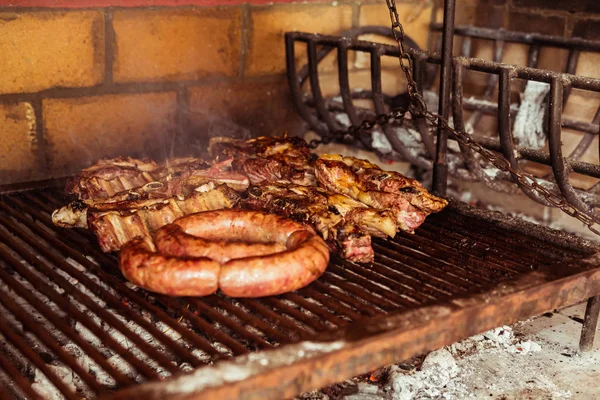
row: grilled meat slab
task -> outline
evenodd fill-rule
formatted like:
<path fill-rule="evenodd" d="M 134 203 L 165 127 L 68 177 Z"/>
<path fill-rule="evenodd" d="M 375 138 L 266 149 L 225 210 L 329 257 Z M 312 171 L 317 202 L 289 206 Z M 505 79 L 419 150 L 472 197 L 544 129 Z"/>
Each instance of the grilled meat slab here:
<path fill-rule="evenodd" d="M 447 205 L 446 200 L 431 195 L 419 182 L 396 172 L 383 171 L 380 167 L 365 160 L 333 154 L 323 155 L 314 163 L 306 142 L 301 138 L 283 137 L 262 137 L 246 140 L 219 137 L 211 139 L 209 151 L 214 158 L 210 163 L 194 157 L 167 160 L 162 166 L 150 160 L 126 158 L 103 160 L 84 170 L 69 183 L 67 192 L 77 196 L 77 200 L 53 213 L 53 220 L 56 226 L 90 228 L 95 232 L 104 251 L 118 250 L 123 244 L 137 236 L 148 238 L 155 230 L 181 216 L 201 211 L 235 207 L 271 212 L 309 224 L 324 238 L 330 248 L 348 260 L 360 262 L 371 262 L 374 257 L 370 236 L 394 237 L 399 229 L 411 233 L 422 224 L 428 214 L 440 211 Z"/>
<path fill-rule="evenodd" d="M 65 190 L 68 195 L 76 195 L 78 199 L 88 199 L 109 197 L 119 192 L 134 188 L 155 180 L 154 174 L 160 168 L 154 161 L 146 159 L 142 160 L 130 158 L 119 157 L 114 159 L 104 159 L 89 167 L 84 169 L 81 173 L 69 180 Z"/>
<path fill-rule="evenodd" d="M 228 208 L 232 208 L 239 199 L 239 194 L 226 185 L 210 183 L 203 186 L 186 196 L 175 196 L 168 198 L 161 198 L 136 201 L 124 207 L 118 203 L 112 203 L 113 209 L 107 208 L 101 209 L 91 208 L 87 209 L 87 225 L 95 232 L 102 250 L 106 252 L 119 250 L 124 244 L 136 237 L 150 238 L 156 230 L 180 217 L 198 212 Z"/>
<path fill-rule="evenodd" d="M 289 182 L 301 185 L 315 185 L 316 181 L 314 175 L 309 148 L 303 139 L 295 137 L 260 137 L 246 141 L 238 139 L 218 137 L 210 139 L 209 152 L 219 160 L 231 160 L 231 170 L 247 175 L 253 185 L 263 182 Z"/>
<path fill-rule="evenodd" d="M 330 207 L 327 193 L 323 189 L 313 186 L 304 186 L 291 184 L 271 183 L 252 185 L 248 191 L 248 198 L 240 201 L 240 207 L 248 209 L 263 210 L 310 224 L 324 239 L 332 251 L 339 253 L 345 258 L 351 261 L 362 262 L 372 262 L 374 257 L 374 252 L 371 246 L 371 237 L 358 227 L 347 221 L 334 207 Z"/>
<path fill-rule="evenodd" d="M 388 172 L 367 161 L 339 155 L 331 155 L 327 154 L 320 157 L 315 164 L 315 174 L 319 184 L 334 193 L 344 194 L 373 208 L 387 210 L 393 214 L 400 229 L 411 233 L 422 224 L 428 214 L 440 211 L 447 205 L 447 201 L 431 194 L 417 181 L 406 177 L 396 172 Z"/>

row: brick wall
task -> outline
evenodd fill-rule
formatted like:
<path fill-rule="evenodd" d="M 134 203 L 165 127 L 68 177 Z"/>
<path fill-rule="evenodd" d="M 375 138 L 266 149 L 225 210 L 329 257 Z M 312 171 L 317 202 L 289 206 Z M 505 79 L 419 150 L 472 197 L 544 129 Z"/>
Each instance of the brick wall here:
<path fill-rule="evenodd" d="M 293 107 L 284 75 L 285 68 L 283 32 L 293 30 L 335 34 L 358 25 L 389 24 L 384 2 L 368 0 L 313 1 L 292 4 L 285 0 L 267 4 L 267 0 L 254 0 L 250 4 L 243 0 L 0 0 L 0 184 L 37 180 L 68 175 L 104 156 L 129 155 L 165 156 L 176 153 L 202 150 L 207 135 L 223 133 L 246 134 L 279 134 L 286 130 L 292 133 L 303 132 L 304 126 Z M 489 23 L 525 29 L 533 17 L 540 19 L 540 27 L 552 27 L 552 32 L 590 34 L 597 32 L 598 21 L 583 26 L 579 21 L 587 8 L 577 5 L 566 11 L 557 9 L 553 1 L 542 1 L 551 8 L 543 12 L 534 11 L 540 2 L 533 0 L 460 0 L 457 23 Z M 398 1 L 398 8 L 408 34 L 422 46 L 426 47 L 433 0 Z M 367 59 L 352 60 L 352 87 L 370 86 Z M 401 90 L 403 82 L 394 63 L 385 63 L 384 87 L 390 94 Z M 325 92 L 338 91 L 333 59 L 322 66 L 331 79 L 322 79 Z M 592 0 L 588 7 L 598 7 Z"/>
<path fill-rule="evenodd" d="M 37 180 L 68 175 L 104 156 L 129 155 L 148 155 L 159 158 L 170 154 L 202 150 L 207 134 L 231 133 L 256 135 L 303 131 L 304 127 L 293 106 L 284 75 L 285 69 L 283 33 L 289 30 L 336 34 L 357 25 L 362 12 L 361 5 L 355 1 L 292 3 L 285 1 L 265 6 L 266 1 L 206 0 L 65 1 L 21 0 L 0 2 L 0 184 Z M 380 12 L 386 15 L 385 6 L 379 5 Z M 423 21 L 422 32 L 426 34 L 427 26 Z"/>

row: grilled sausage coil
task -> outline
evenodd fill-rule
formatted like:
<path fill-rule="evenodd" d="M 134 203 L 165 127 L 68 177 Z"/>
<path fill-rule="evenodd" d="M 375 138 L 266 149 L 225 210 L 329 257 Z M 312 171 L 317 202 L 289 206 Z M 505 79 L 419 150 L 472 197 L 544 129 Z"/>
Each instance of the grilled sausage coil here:
<path fill-rule="evenodd" d="M 198 213 L 183 217 L 159 229 L 155 234 L 153 244 L 138 238 L 128 243 L 120 251 L 120 267 L 126 278 L 135 284 L 148 290 L 174 296 L 206 296 L 214 293 L 219 289 L 225 294 L 232 297 L 260 297 L 281 294 L 304 287 L 322 275 L 329 261 L 329 250 L 324 241 L 309 227 L 297 222 L 265 212 L 233 210 L 228 209 Z"/>

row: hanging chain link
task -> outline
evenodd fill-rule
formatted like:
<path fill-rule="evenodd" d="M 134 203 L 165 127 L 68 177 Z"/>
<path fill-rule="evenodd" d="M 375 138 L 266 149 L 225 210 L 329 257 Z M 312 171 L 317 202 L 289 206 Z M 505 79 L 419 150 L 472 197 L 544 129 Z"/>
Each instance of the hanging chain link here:
<path fill-rule="evenodd" d="M 408 110 L 412 116 L 424 118 L 434 126 L 440 126 L 461 144 L 479 154 L 486 160 L 502 171 L 510 173 L 519 184 L 526 188 L 542 195 L 547 202 L 560 209 L 567 214 L 577 219 L 583 223 L 594 233 L 600 236 L 600 231 L 594 227 L 595 222 L 592 217 L 580 211 L 569 203 L 563 196 L 556 194 L 539 184 L 534 176 L 524 171 L 517 171 L 510 166 L 510 162 L 505 158 L 485 148 L 473 140 L 468 133 L 451 128 L 448 122 L 443 117 L 428 110 L 425 101 L 419 92 L 415 81 L 412 75 L 412 58 L 406 54 L 404 47 L 404 30 L 397 11 L 395 0 L 386 0 L 392 26 L 392 32 L 398 46 L 400 66 L 407 78 L 407 92 L 411 101 L 408 109 L 399 108 L 385 114 L 377 115 L 374 120 L 365 120 L 358 126 L 352 126 L 345 131 L 337 131 L 310 142 L 309 147 L 314 148 L 321 144 L 328 144 L 335 140 L 341 140 L 348 137 L 356 139 L 360 132 L 369 131 L 378 125 L 383 126 L 391 122 L 399 122 L 403 120 Z"/>

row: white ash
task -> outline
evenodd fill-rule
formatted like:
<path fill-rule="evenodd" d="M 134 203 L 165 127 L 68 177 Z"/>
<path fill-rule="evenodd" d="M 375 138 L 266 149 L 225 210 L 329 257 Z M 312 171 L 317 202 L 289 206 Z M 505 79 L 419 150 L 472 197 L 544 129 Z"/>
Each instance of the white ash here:
<path fill-rule="evenodd" d="M 484 168 L 483 171 L 486 175 L 492 179 L 493 179 L 497 178 L 500 173 L 501 175 L 501 170 L 493 166 L 488 166 Z"/>
<path fill-rule="evenodd" d="M 508 347 L 512 343 L 514 336 L 512 328 L 508 326 L 503 326 L 491 330 L 483 334 L 484 338 L 488 340 L 495 345 L 504 347 Z"/>
<path fill-rule="evenodd" d="M 467 393 L 466 388 L 459 376 L 459 369 L 455 360 L 451 353 L 445 349 L 440 349 L 429 354 L 425 359 L 420 370 L 409 373 L 393 365 L 390 375 L 390 379 L 391 393 L 394 400 L 425 399 L 433 399 L 444 398 L 448 399 L 459 398 L 463 398 Z"/>
<path fill-rule="evenodd" d="M 343 127 L 347 128 L 351 126 L 351 122 L 348 115 L 345 113 L 336 113 L 335 116 L 336 121 L 342 125 Z"/>
<path fill-rule="evenodd" d="M 524 91 L 521 95 L 521 103 L 514 122 L 513 131 L 513 135 L 517 144 L 524 147 L 528 147 L 534 149 L 539 149 L 545 146 L 547 139 L 544 129 L 544 117 L 545 111 L 544 104 L 544 100 L 550 90 L 550 85 L 546 83 L 533 81 L 528 81 Z"/>
<path fill-rule="evenodd" d="M 542 350 L 541 346 L 538 343 L 527 340 L 527 341 L 520 342 L 516 344 L 509 347 L 508 351 L 512 353 L 516 353 L 525 355 L 530 353 L 533 352 L 538 352 Z"/>
<path fill-rule="evenodd" d="M 166 336 L 175 341 L 177 341 L 182 338 L 182 336 L 179 332 L 179 331 L 172 328 L 168 325 L 164 323 L 160 321 L 156 323 L 156 327 Z"/>
<path fill-rule="evenodd" d="M 424 153 L 424 146 L 422 143 L 421 136 L 419 132 L 411 127 L 402 126 L 394 130 L 398 138 L 408 150 L 410 152 L 411 156 L 415 158 Z"/>
<path fill-rule="evenodd" d="M 202 362 L 208 364 L 212 364 L 213 362 L 212 357 L 207 353 L 202 350 L 196 348 L 196 349 L 191 350 L 191 354 L 196 358 Z"/>
<path fill-rule="evenodd" d="M 392 153 L 393 149 L 391 144 L 383 132 L 379 128 L 372 130 L 372 141 L 371 146 L 375 149 L 379 151 L 384 154 Z"/>

